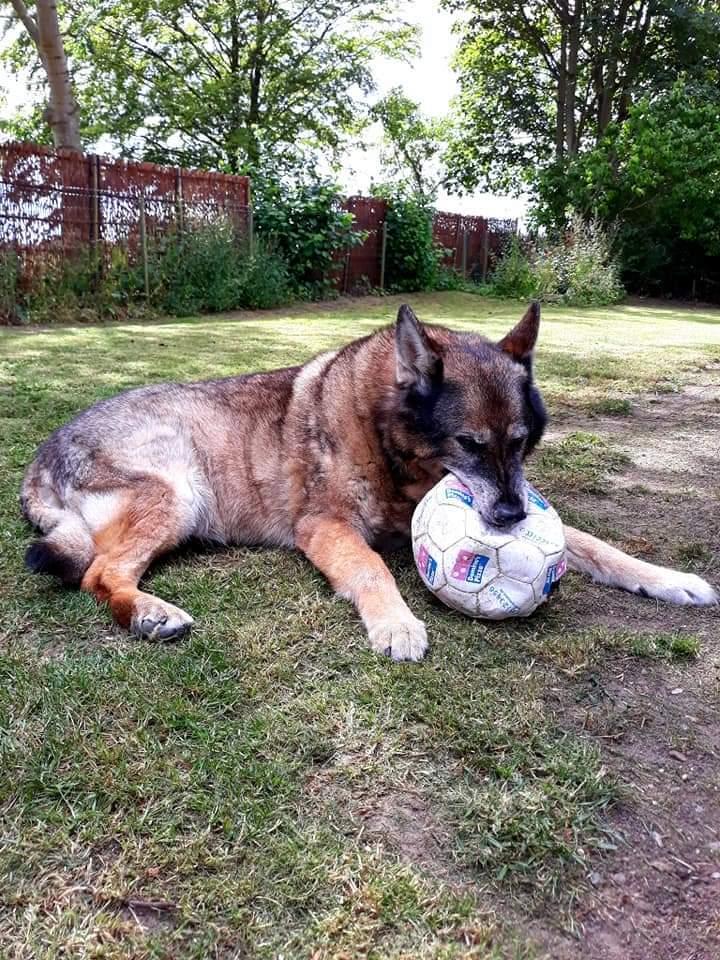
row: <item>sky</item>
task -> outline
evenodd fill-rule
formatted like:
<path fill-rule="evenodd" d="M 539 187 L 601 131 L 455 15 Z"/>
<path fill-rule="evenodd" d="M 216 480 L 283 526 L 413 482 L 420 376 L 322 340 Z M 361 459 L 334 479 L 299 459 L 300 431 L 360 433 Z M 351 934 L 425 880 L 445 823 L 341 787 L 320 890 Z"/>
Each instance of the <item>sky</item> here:
<path fill-rule="evenodd" d="M 420 56 L 411 63 L 377 59 L 373 67 L 380 96 L 396 86 L 402 87 L 406 94 L 419 104 L 423 113 L 433 116 L 442 116 L 448 112 L 450 102 L 458 87 L 451 65 L 457 39 L 452 32 L 453 18 L 439 6 L 438 0 L 406 0 L 402 12 L 406 19 L 419 27 Z M 342 184 L 348 193 L 367 193 L 372 179 L 379 180 L 379 153 L 380 129 L 377 125 L 368 129 L 365 136 L 366 149 L 348 151 L 341 175 Z M 493 217 L 522 217 L 525 210 L 523 199 L 481 193 L 460 197 L 440 193 L 437 206 L 441 210 Z M 0 78 L 0 88 L 6 99 L 5 108 L 0 103 L 0 114 L 14 111 L 23 104 L 26 94 L 24 83 L 6 75 Z"/>
<path fill-rule="evenodd" d="M 458 40 L 452 32 L 453 16 L 441 9 L 438 0 L 408 0 L 403 9 L 404 16 L 420 28 L 420 56 L 410 64 L 386 60 L 376 60 L 374 71 L 379 93 L 383 94 L 399 85 L 409 97 L 418 102 L 424 114 L 439 117 L 447 114 L 452 97 L 457 93 L 458 87 L 451 63 Z M 479 192 L 471 196 L 457 197 L 441 193 L 438 199 L 438 208 L 446 211 L 493 217 L 523 217 L 527 204 L 521 199 Z M 343 183 L 349 192 L 366 192 L 374 173 L 377 180 L 379 151 L 377 147 L 364 151 L 353 151 L 347 157 L 343 172 Z M 367 131 L 367 139 L 379 144 L 381 130 L 376 126 Z"/>

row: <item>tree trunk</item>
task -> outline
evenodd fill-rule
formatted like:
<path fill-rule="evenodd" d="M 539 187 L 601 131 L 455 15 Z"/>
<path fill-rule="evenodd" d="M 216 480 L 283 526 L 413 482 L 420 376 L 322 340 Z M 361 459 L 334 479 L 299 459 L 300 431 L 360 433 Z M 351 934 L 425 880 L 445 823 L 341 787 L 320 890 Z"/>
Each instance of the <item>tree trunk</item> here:
<path fill-rule="evenodd" d="M 567 70 L 567 24 L 568 2 L 566 0 L 561 4 L 560 25 L 560 51 L 556 98 L 555 160 L 561 161 L 565 152 L 566 130 Z"/>
<path fill-rule="evenodd" d="M 13 8 L 35 44 L 46 74 L 50 92 L 48 105 L 45 115 L 52 130 L 54 145 L 79 151 L 83 150 L 79 129 L 79 111 L 73 93 L 66 55 L 58 21 L 56 0 L 36 0 L 36 18 L 30 14 L 22 0 L 11 0 Z"/>
<path fill-rule="evenodd" d="M 568 155 L 572 157 L 577 153 L 578 139 L 576 132 L 576 103 L 578 63 L 581 31 L 582 0 L 573 0 L 573 11 L 570 21 L 568 35 L 567 70 L 567 77 L 565 85 L 565 140 Z"/>

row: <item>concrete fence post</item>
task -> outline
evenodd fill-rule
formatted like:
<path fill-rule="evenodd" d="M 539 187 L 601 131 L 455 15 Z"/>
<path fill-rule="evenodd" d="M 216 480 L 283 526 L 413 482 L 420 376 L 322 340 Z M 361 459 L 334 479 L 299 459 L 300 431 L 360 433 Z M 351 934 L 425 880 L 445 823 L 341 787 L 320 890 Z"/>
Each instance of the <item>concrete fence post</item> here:
<path fill-rule="evenodd" d="M 146 300 L 150 299 L 149 271 L 147 240 L 146 209 L 144 189 L 139 198 L 139 227 L 141 254 L 143 268 L 144 288 Z"/>
<path fill-rule="evenodd" d="M 181 235 L 184 231 L 184 206 L 183 189 L 182 168 L 176 168 L 175 189 L 175 197 L 176 215 L 178 231 Z"/>
<path fill-rule="evenodd" d="M 486 283 L 487 280 L 489 253 L 489 224 L 486 220 L 483 239 L 482 256 L 482 282 Z"/>
<path fill-rule="evenodd" d="M 385 289 L 386 258 L 387 246 L 387 222 L 385 219 L 382 224 L 381 241 L 380 281 L 380 288 L 383 292 Z"/>

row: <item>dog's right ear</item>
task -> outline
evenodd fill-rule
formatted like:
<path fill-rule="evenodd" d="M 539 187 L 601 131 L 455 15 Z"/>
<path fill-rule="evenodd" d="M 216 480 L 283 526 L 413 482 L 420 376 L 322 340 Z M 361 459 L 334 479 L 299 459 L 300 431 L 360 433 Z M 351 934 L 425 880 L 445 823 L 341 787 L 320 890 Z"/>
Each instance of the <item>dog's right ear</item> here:
<path fill-rule="evenodd" d="M 442 379 L 443 366 L 442 359 L 433 349 L 426 332 L 409 306 L 404 304 L 399 309 L 395 330 L 396 381 L 399 386 L 405 389 L 411 389 L 421 394 L 429 393 L 433 385 Z"/>
<path fill-rule="evenodd" d="M 533 301 L 520 321 L 498 344 L 499 348 L 530 369 L 531 361 L 538 335 L 540 322 L 540 301 Z"/>

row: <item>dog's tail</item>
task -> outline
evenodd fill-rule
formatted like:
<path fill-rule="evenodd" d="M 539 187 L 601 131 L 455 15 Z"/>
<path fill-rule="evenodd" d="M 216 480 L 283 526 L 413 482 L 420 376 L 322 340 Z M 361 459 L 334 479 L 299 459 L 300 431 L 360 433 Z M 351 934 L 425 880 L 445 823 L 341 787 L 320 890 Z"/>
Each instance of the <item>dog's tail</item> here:
<path fill-rule="evenodd" d="M 30 545 L 25 553 L 25 563 L 31 571 L 57 576 L 67 585 L 78 585 L 95 556 L 95 546 L 90 530 L 81 515 L 64 505 L 54 492 L 49 492 L 31 468 L 23 486 L 21 497 L 21 508 L 26 518 L 45 535 Z"/>
<path fill-rule="evenodd" d="M 710 605 L 719 603 L 718 594 L 712 586 L 696 575 L 654 565 L 628 555 L 616 548 L 586 533 L 569 526 L 565 525 L 568 564 L 570 569 L 589 575 L 597 582 L 620 588 L 636 594 L 682 605 Z"/>

